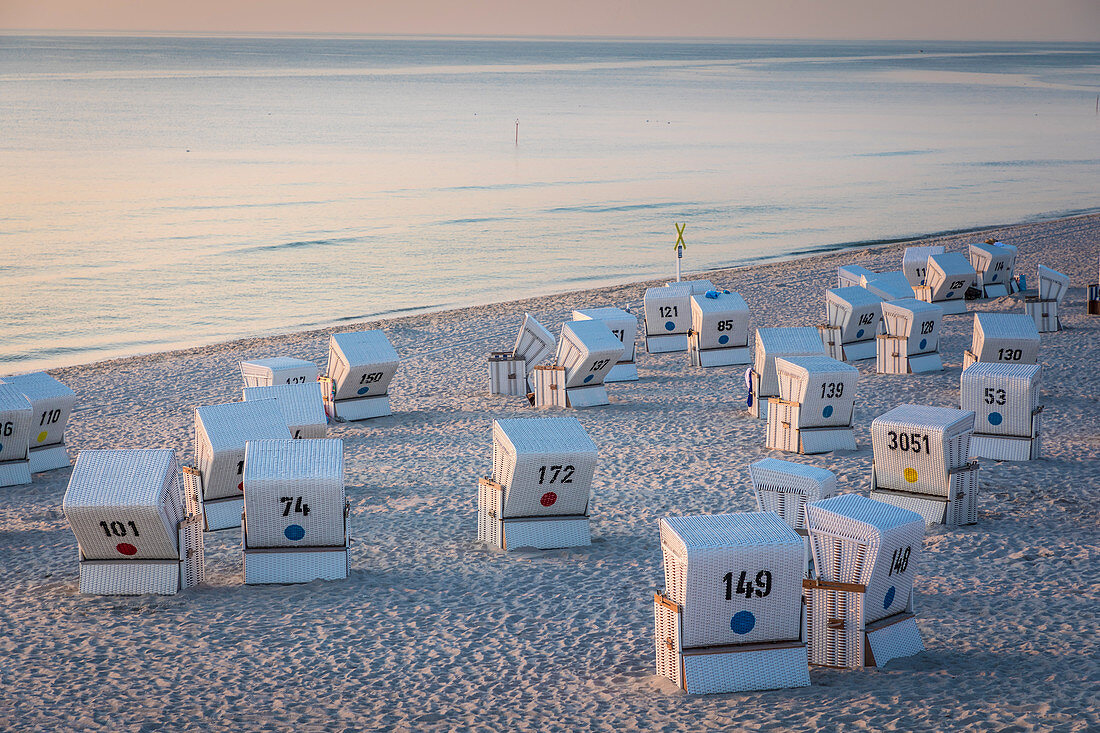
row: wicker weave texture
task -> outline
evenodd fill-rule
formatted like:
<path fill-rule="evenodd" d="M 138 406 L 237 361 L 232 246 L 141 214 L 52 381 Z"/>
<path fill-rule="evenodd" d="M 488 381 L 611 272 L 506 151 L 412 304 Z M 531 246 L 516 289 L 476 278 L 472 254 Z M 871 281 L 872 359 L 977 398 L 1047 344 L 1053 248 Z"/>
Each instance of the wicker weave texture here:
<path fill-rule="evenodd" d="M 333 380 L 336 400 L 352 399 L 360 397 L 385 395 L 399 365 L 399 356 L 384 333 L 378 329 L 365 331 L 333 334 L 330 338 L 330 344 L 327 376 Z"/>
<path fill-rule="evenodd" d="M 1058 301 L 1050 300 L 1042 300 L 1029 297 L 1024 300 L 1025 314 L 1033 320 L 1039 333 L 1049 333 L 1061 330 Z"/>
<path fill-rule="evenodd" d="M 1042 366 L 1033 364 L 977 363 L 963 372 L 960 379 L 960 408 L 975 412 L 975 433 L 1029 438 L 1033 437 L 1034 422 L 1033 417 L 1037 409 L 1041 384 Z"/>
<path fill-rule="evenodd" d="M 841 328 L 841 341 L 845 343 L 873 339 L 877 332 L 882 313 L 881 309 L 883 298 L 862 287 L 846 287 L 826 290 L 825 303 L 827 325 Z"/>
<path fill-rule="evenodd" d="M 906 619 L 875 629 L 868 628 L 865 635 L 867 644 L 874 658 L 875 666 L 881 667 L 887 664 L 892 659 L 908 657 L 924 651 L 925 648 L 914 618 L 906 614 Z"/>
<path fill-rule="evenodd" d="M 931 246 L 906 247 L 903 254 L 902 265 L 902 271 L 911 286 L 921 286 L 926 284 L 928 257 L 931 255 L 944 253 L 945 249 L 941 244 Z"/>
<path fill-rule="evenodd" d="M 909 355 L 937 351 L 944 310 L 938 306 L 911 298 L 881 305 L 883 323 L 886 335 L 907 339 L 907 348 L 905 353 Z"/>
<path fill-rule="evenodd" d="M 864 595 L 860 593 L 817 587 L 806 589 L 807 639 L 809 650 L 809 665 L 845 668 L 860 668 L 864 666 L 863 611 Z"/>
<path fill-rule="evenodd" d="M 638 320 L 634 315 L 622 309 L 611 307 L 600 307 L 602 308 L 579 309 L 572 312 L 574 321 L 589 320 L 599 320 L 605 323 L 623 346 L 623 355 L 619 358 L 619 363 L 626 363 L 633 362 L 635 358 L 635 346 L 638 330 Z"/>
<path fill-rule="evenodd" d="M 343 546 L 346 540 L 344 475 L 343 470 L 343 442 L 337 439 L 316 440 L 267 440 L 249 441 L 247 445 L 244 478 L 244 492 L 246 524 L 245 546 L 249 548 L 310 546 L 315 547 Z"/>
<path fill-rule="evenodd" d="M 1052 300 L 1058 302 L 1062 301 L 1069 288 L 1070 283 L 1069 276 L 1039 264 L 1037 277 L 1038 281 L 1039 298 L 1043 300 Z"/>
<path fill-rule="evenodd" d="M 981 362 L 999 362 L 1029 364 L 1036 364 L 1040 340 L 1040 336 L 1034 320 L 1026 314 L 990 313 L 975 313 L 974 320 L 972 343 L 970 351 Z"/>
<path fill-rule="evenodd" d="M 298 439 L 324 438 L 327 430 L 327 418 L 324 408 L 320 383 L 314 381 L 309 383 L 281 384 L 270 386 L 247 387 L 242 391 L 246 402 L 273 398 L 284 417 L 293 438 Z"/>
<path fill-rule="evenodd" d="M 774 396 L 778 394 L 778 379 L 775 366 L 776 357 L 824 355 L 824 347 L 816 328 L 811 327 L 761 328 L 756 329 L 754 360 L 754 371 L 760 375 L 760 395 L 765 396 Z"/>
<path fill-rule="evenodd" d="M 1041 436 L 1039 428 L 1040 414 L 1036 414 L 1033 421 L 1035 437 L 1029 439 L 1005 436 L 984 435 L 976 433 L 971 438 L 969 453 L 971 458 L 985 458 L 1001 461 L 1023 461 L 1036 460 L 1041 457 Z"/>
<path fill-rule="evenodd" d="M 624 350 L 622 342 L 614 335 L 607 324 L 598 320 L 563 322 L 555 362 L 566 370 L 566 388 L 603 384 L 604 377 L 621 358 Z"/>
<path fill-rule="evenodd" d="M 876 418 L 871 424 L 872 444 L 878 481 L 880 487 L 947 497 L 950 471 L 964 467 L 968 461 L 969 441 L 974 425 L 974 412 L 955 409 L 906 404 L 899 406 Z"/>
<path fill-rule="evenodd" d="M 103 595 L 139 595 L 148 594 L 171 595 L 178 592 L 180 585 L 180 565 L 178 560 L 121 562 L 88 560 L 80 563 L 79 591 L 84 594 Z"/>
<path fill-rule="evenodd" d="M 841 361 L 823 355 L 796 357 L 777 357 L 775 363 L 780 399 L 801 404 L 801 414 L 797 427 L 829 427 L 850 425 L 853 413 L 856 385 L 859 375 L 858 369 Z"/>
<path fill-rule="evenodd" d="M 27 460 L 32 428 L 32 407 L 28 399 L 14 386 L 0 383 L 0 462 L 15 461 L 23 461 Z"/>
<path fill-rule="evenodd" d="M 516 358 L 523 359 L 529 375 L 533 368 L 539 365 L 555 352 L 556 339 L 551 332 L 529 314 L 525 314 L 524 322 L 521 326 L 512 354 Z"/>
<path fill-rule="evenodd" d="M 692 366 L 706 368 L 750 364 L 752 360 L 749 346 L 743 346 L 724 348 L 700 348 L 700 334 L 693 332 L 688 337 L 688 344 L 689 362 Z"/>
<path fill-rule="evenodd" d="M 933 526 L 947 524 L 947 512 L 950 501 L 940 498 L 881 489 L 870 492 L 872 499 L 917 513 L 924 519 L 926 529 Z"/>
<path fill-rule="evenodd" d="M 503 549 L 503 539 L 502 524 L 500 518 L 503 502 L 503 488 L 497 482 L 487 479 L 480 479 L 478 485 L 477 524 L 477 536 L 479 541 Z"/>
<path fill-rule="evenodd" d="M 862 287 L 862 279 L 864 276 L 873 277 L 877 274 L 866 268 L 856 265 L 849 265 L 845 266 L 838 266 L 837 270 L 838 288 L 849 287 Z"/>
<path fill-rule="evenodd" d="M 655 647 L 657 674 L 675 683 L 678 687 L 683 688 L 683 682 L 681 674 L 680 653 L 682 646 L 680 638 L 680 614 L 664 605 L 660 599 L 654 599 Z"/>
<path fill-rule="evenodd" d="M 834 427 L 808 427 L 803 425 L 807 414 L 802 405 L 769 397 L 769 406 L 767 411 L 766 448 L 805 454 L 825 453 L 835 450 L 856 450 L 854 434 L 850 426 Z"/>
<path fill-rule="evenodd" d="M 243 490 L 243 476 L 246 440 L 289 439 L 291 434 L 282 412 L 274 400 L 256 400 L 252 401 L 200 407 L 196 409 L 195 438 L 196 467 L 202 475 L 205 500 L 239 496 Z"/>
<path fill-rule="evenodd" d="M 805 504 L 835 495 L 837 487 L 836 475 L 827 469 L 795 462 L 771 458 L 765 458 L 750 465 L 749 472 L 759 510 L 774 512 L 794 529 L 806 529 Z"/>
<path fill-rule="evenodd" d="M 240 362 L 240 368 L 244 387 L 303 384 L 317 381 L 320 371 L 316 364 L 310 361 L 287 357 L 275 357 Z"/>
<path fill-rule="evenodd" d="M 504 419 L 493 422 L 493 479 L 504 487 L 505 493 L 501 518 L 573 515 L 586 515 L 597 458 L 597 448 L 576 418 L 553 418 Z"/>
<path fill-rule="evenodd" d="M 932 302 L 964 299 L 967 288 L 976 284 L 977 280 L 977 275 L 966 256 L 957 252 L 932 255 L 928 257 L 928 275 L 925 283 L 930 287 Z"/>
<path fill-rule="evenodd" d="M 184 518 L 184 502 L 175 455 L 171 449 L 143 449 L 139 450 L 86 450 L 80 452 L 63 499 L 63 508 L 84 558 L 90 560 L 159 559 L 179 558 L 177 527 Z"/>
<path fill-rule="evenodd" d="M 346 547 L 328 549 L 317 551 L 298 551 L 290 549 L 285 551 L 245 550 L 244 559 L 245 584 L 289 584 L 310 582 L 314 580 L 336 580 L 348 578 L 348 551 Z"/>
<path fill-rule="evenodd" d="M 854 494 L 848 494 L 823 500 L 807 506 L 808 527 L 817 575 L 821 580 L 848 583 L 857 583 L 866 586 L 865 620 L 869 622 L 902 611 L 908 603 L 921 553 L 925 527 L 924 519 L 917 513 Z"/>
<path fill-rule="evenodd" d="M 697 647 L 795 639 L 799 637 L 801 618 L 801 582 L 804 571 L 804 544 L 802 538 L 777 515 L 771 512 L 662 518 L 660 525 L 668 597 L 682 608 L 683 616 L 683 647 Z"/>
<path fill-rule="evenodd" d="M 675 284 L 662 287 L 648 288 L 644 295 L 643 306 L 646 336 L 654 336 L 676 334 L 686 334 L 691 324 L 691 311 L 690 298 L 693 289 L 687 284 Z"/>
<path fill-rule="evenodd" d="M 1003 285 L 1009 282 L 1013 278 L 1016 256 L 1016 250 L 1005 246 L 999 242 L 991 244 L 984 242 L 969 244 L 969 261 L 976 273 L 978 283 L 983 286 L 990 285 Z"/>
<path fill-rule="evenodd" d="M 879 297 L 886 302 L 913 297 L 913 289 L 905 275 L 900 271 L 884 273 L 877 273 L 873 275 L 866 275 L 861 278 L 861 285 L 871 293 Z"/>
<path fill-rule="evenodd" d="M 691 296 L 691 329 L 694 334 L 698 334 L 699 349 L 713 349 L 748 345 L 748 332 L 750 319 L 748 306 L 739 293 L 714 291 L 719 293 L 717 298 L 711 298 L 703 294 L 695 294 Z"/>
<path fill-rule="evenodd" d="M 70 388 L 43 371 L 29 374 L 5 377 L 0 381 L 12 385 L 21 392 L 31 404 L 32 410 L 29 445 L 31 448 L 63 443 L 67 422 L 76 401 L 76 395 Z"/>
<path fill-rule="evenodd" d="M 500 523 L 504 549 L 509 551 L 527 547 L 542 550 L 587 546 L 591 544 L 590 525 L 587 516 L 563 516 L 550 518 L 528 519 L 505 519 Z"/>

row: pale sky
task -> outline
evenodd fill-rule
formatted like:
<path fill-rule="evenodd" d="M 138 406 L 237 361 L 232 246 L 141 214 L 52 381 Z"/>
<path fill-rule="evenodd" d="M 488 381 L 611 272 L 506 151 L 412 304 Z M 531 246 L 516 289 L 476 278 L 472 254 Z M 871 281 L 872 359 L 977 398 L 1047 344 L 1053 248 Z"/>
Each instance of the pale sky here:
<path fill-rule="evenodd" d="M 0 30 L 50 29 L 84 31 L 262 33 L 645 36 L 760 38 L 910 39 L 1100 41 L 1100 0 L 667 0 L 553 0 L 538 2 L 523 0 L 0 0 Z"/>

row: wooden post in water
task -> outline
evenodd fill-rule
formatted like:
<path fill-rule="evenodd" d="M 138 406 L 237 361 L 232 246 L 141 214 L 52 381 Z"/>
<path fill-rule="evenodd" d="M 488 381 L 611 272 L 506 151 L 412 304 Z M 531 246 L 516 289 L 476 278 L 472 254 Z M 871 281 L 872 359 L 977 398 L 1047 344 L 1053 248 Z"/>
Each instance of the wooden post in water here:
<path fill-rule="evenodd" d="M 518 148 L 518 133 L 519 121 L 518 117 L 515 121 L 515 144 Z"/>

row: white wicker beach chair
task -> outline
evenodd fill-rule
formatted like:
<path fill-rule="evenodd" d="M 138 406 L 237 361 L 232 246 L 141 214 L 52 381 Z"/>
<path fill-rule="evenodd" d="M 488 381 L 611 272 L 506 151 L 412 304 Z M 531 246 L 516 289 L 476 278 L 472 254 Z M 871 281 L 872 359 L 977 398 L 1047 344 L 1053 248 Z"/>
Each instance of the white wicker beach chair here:
<path fill-rule="evenodd" d="M 29 447 L 34 427 L 32 423 L 34 413 L 30 402 L 17 387 L 0 382 L 0 487 L 28 484 L 32 481 L 29 457 Z"/>
<path fill-rule="evenodd" d="M 690 363 L 694 366 L 707 367 L 742 365 L 751 363 L 748 341 L 749 315 L 748 307 L 740 294 L 727 291 L 710 290 L 705 293 L 691 295 L 692 325 L 688 335 Z"/>
<path fill-rule="evenodd" d="M 490 394 L 521 396 L 528 394 L 529 388 L 533 388 L 532 373 L 543 361 L 554 353 L 556 344 L 555 337 L 530 314 L 526 314 L 517 337 L 516 342 L 511 352 L 491 352 L 489 358 Z"/>
<path fill-rule="evenodd" d="M 976 313 L 974 319 L 972 342 L 971 348 L 964 353 L 963 371 L 976 362 L 997 362 L 1021 364 L 1036 364 L 1040 342 L 1040 336 L 1034 321 L 1027 314 L 989 313 Z"/>
<path fill-rule="evenodd" d="M 552 365 L 534 367 L 530 375 L 530 379 L 532 391 L 529 395 L 530 403 L 537 408 L 554 407 L 564 408 L 568 406 L 566 394 L 566 372 L 563 366 Z"/>
<path fill-rule="evenodd" d="M 687 335 L 691 322 L 690 297 L 693 289 L 688 283 L 681 283 L 647 289 L 643 301 L 645 335 L 647 353 L 661 353 L 687 351 Z"/>
<path fill-rule="evenodd" d="M 876 372 L 880 374 L 896 374 L 919 373 L 943 370 L 943 364 L 938 349 L 943 312 L 940 306 L 913 299 L 907 299 L 882 304 L 883 328 L 886 333 L 876 336 L 877 348 Z"/>
<path fill-rule="evenodd" d="M 1039 264 L 1038 269 L 1038 295 L 1025 297 L 1025 313 L 1033 319 L 1039 332 L 1055 332 L 1061 330 L 1060 315 L 1060 306 L 1069 287 L 1069 277 Z"/>
<path fill-rule="evenodd" d="M 672 286 L 683 285 L 689 287 L 691 294 L 702 294 L 708 291 L 715 290 L 715 286 L 711 280 L 707 279 L 701 279 L 697 280 L 691 280 L 669 281 L 665 286 Z"/>
<path fill-rule="evenodd" d="M 343 442 L 337 439 L 313 440 L 251 440 L 247 443 L 244 479 L 244 564 L 246 584 L 281 583 L 302 583 L 318 579 L 331 580 L 347 578 L 349 542 L 347 528 L 348 505 L 345 493 L 343 466 Z"/>
<path fill-rule="evenodd" d="M 76 395 L 70 388 L 44 372 L 5 377 L 1 381 L 16 387 L 31 403 L 32 414 L 29 450 L 30 472 L 35 473 L 71 466 L 64 440 L 64 435 L 69 418 L 76 401 Z"/>
<path fill-rule="evenodd" d="M 637 381 L 638 375 L 635 359 L 635 349 L 638 327 L 637 317 L 623 309 L 609 307 L 573 310 L 572 316 L 575 321 L 588 320 L 598 320 L 604 322 L 623 345 L 623 354 L 604 378 L 604 382 Z"/>
<path fill-rule="evenodd" d="M 864 276 L 873 278 L 877 273 L 864 267 L 856 265 L 849 265 L 845 266 L 838 266 L 837 270 L 838 274 L 838 288 L 849 287 L 862 287 Z"/>
<path fill-rule="evenodd" d="M 824 346 L 818 331 L 813 327 L 781 327 L 779 328 L 760 328 L 756 329 L 753 367 L 750 374 L 750 397 L 749 412 L 755 417 L 766 419 L 768 407 L 768 398 L 778 396 L 779 385 L 774 360 L 779 357 L 821 355 L 825 354 Z"/>
<path fill-rule="evenodd" d="M 969 260 L 976 273 L 978 286 L 983 290 L 983 296 L 987 298 L 1001 297 L 1011 294 L 1011 289 L 1017 252 L 1016 248 L 1007 246 L 1000 242 L 984 242 L 969 244 Z"/>
<path fill-rule="evenodd" d="M 478 540 L 508 551 L 528 547 L 546 549 L 590 545 L 589 503 L 598 449 L 576 418 L 497 419 L 493 425 L 492 478 L 479 480 L 478 509 Z"/>
<path fill-rule="evenodd" d="M 801 597 L 800 586 L 804 573 L 804 540 L 774 512 L 753 513 L 661 518 L 660 527 L 666 588 L 654 598 L 657 672 L 689 693 L 722 693 L 809 685 L 806 650 L 802 635 Z"/>
<path fill-rule="evenodd" d="M 315 381 L 310 383 L 282 384 L 267 386 L 246 387 L 243 391 L 245 402 L 268 399 L 273 399 L 284 416 L 292 437 L 296 439 L 312 439 L 325 438 L 327 431 L 327 419 L 324 407 L 321 386 Z"/>
<path fill-rule="evenodd" d="M 489 394 L 494 395 L 523 396 L 528 392 L 526 363 L 524 359 L 516 359 L 511 352 L 490 352 L 488 360 L 489 372 Z"/>
<path fill-rule="evenodd" d="M 816 579 L 804 581 L 810 665 L 846 668 L 884 665 L 892 659 L 916 654 L 924 649 L 914 616 L 913 588 L 924 535 L 924 522 L 918 513 L 853 494 L 845 494 L 807 505 L 807 522 L 814 559 Z"/>
<path fill-rule="evenodd" d="M 824 468 L 773 458 L 764 458 L 750 465 L 749 470 L 759 511 L 775 512 L 790 526 L 801 534 L 806 535 L 806 505 L 834 495 L 838 489 L 835 473 Z"/>
<path fill-rule="evenodd" d="M 944 254 L 945 248 L 941 245 L 933 245 L 931 246 L 920 246 L 906 247 L 903 254 L 902 265 L 902 270 L 911 287 L 926 285 L 927 267 L 928 257 L 935 254 Z"/>
<path fill-rule="evenodd" d="M 1042 368 L 1036 364 L 976 363 L 961 374 L 960 395 L 960 408 L 975 413 L 975 431 L 970 439 L 968 457 L 1016 461 L 1036 460 L 1040 457 L 1040 415 L 1043 407 L 1038 403 Z"/>
<path fill-rule="evenodd" d="M 605 377 L 625 351 L 622 343 L 605 323 L 597 320 L 563 322 L 555 363 L 565 369 L 566 389 L 566 406 L 577 408 L 609 404 L 607 392 L 603 382 Z"/>
<path fill-rule="evenodd" d="M 392 414 L 388 394 L 388 387 L 399 365 L 399 357 L 383 331 L 377 330 L 333 334 L 330 338 L 330 346 L 326 380 L 322 381 L 328 415 L 337 421 L 358 421 Z"/>
<path fill-rule="evenodd" d="M 244 387 L 250 387 L 312 383 L 316 382 L 320 376 L 320 371 L 316 364 L 310 361 L 287 357 L 277 357 L 239 362 Z"/>
<path fill-rule="evenodd" d="M 798 357 L 776 357 L 775 364 L 779 387 L 779 398 L 768 398 L 766 445 L 769 449 L 811 454 L 828 452 L 834 450 L 856 450 L 852 421 L 858 370 L 853 366 L 824 355 Z"/>
<path fill-rule="evenodd" d="M 883 273 L 876 273 L 872 275 L 864 275 L 861 279 L 860 285 L 885 301 L 892 301 L 910 298 L 914 297 L 914 290 L 903 272 L 898 271 Z"/>
<path fill-rule="evenodd" d="M 116 595 L 173 594 L 182 589 L 202 582 L 204 576 L 202 520 L 197 514 L 188 513 L 174 450 L 166 449 L 141 450 L 85 450 L 80 452 L 63 499 L 63 509 L 79 545 L 80 567 L 79 589 L 83 593 Z"/>
<path fill-rule="evenodd" d="M 840 360 L 851 361 L 876 358 L 876 336 L 881 319 L 883 299 L 866 288 L 858 287 L 845 287 L 826 290 L 826 324 L 819 328 L 827 355 Z"/>
<path fill-rule="evenodd" d="M 240 527 L 243 505 L 243 476 L 245 465 L 245 443 L 250 440 L 271 439 L 292 439 L 286 419 L 275 400 L 267 399 L 200 407 L 195 410 L 195 468 L 203 501 L 203 512 L 206 531 Z M 196 473 L 187 473 L 187 481 L 195 480 Z"/>
<path fill-rule="evenodd" d="M 929 527 L 934 524 L 958 525 L 975 523 L 977 519 L 978 464 L 969 460 L 969 446 L 976 416 L 972 411 L 908 404 L 903 404 L 877 417 L 871 426 L 874 459 L 871 478 L 872 498 L 921 513 Z"/>
<path fill-rule="evenodd" d="M 947 253 L 928 256 L 928 273 L 925 286 L 914 287 L 917 299 L 938 305 L 943 309 L 945 316 L 966 313 L 965 295 L 968 288 L 974 286 L 977 281 L 977 274 L 965 255 L 959 253 Z"/>

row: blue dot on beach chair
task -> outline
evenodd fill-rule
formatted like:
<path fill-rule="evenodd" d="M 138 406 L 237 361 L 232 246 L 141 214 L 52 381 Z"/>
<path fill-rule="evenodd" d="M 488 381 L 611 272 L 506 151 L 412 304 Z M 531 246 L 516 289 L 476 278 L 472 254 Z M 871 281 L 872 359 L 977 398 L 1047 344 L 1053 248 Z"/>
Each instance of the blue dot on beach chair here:
<path fill-rule="evenodd" d="M 752 631 L 755 626 L 756 621 L 754 615 L 748 611 L 740 611 L 732 617 L 730 627 L 733 632 L 739 634 L 746 634 Z"/>
<path fill-rule="evenodd" d="M 365 387 L 361 387 L 357 392 L 359 395 L 363 395 L 367 393 L 369 390 L 369 386 Z"/>
<path fill-rule="evenodd" d="M 990 424 L 995 426 L 1000 424 L 1003 420 L 1003 416 L 998 412 L 991 412 L 988 416 L 988 420 Z"/>
<path fill-rule="evenodd" d="M 889 608 L 892 604 L 894 600 L 896 593 L 896 588 L 892 585 L 888 590 L 886 594 L 884 599 L 883 606 L 884 610 Z"/>
<path fill-rule="evenodd" d="M 293 523 L 284 530 L 284 534 L 288 540 L 295 541 L 301 540 L 305 536 L 305 531 L 303 527 Z"/>

